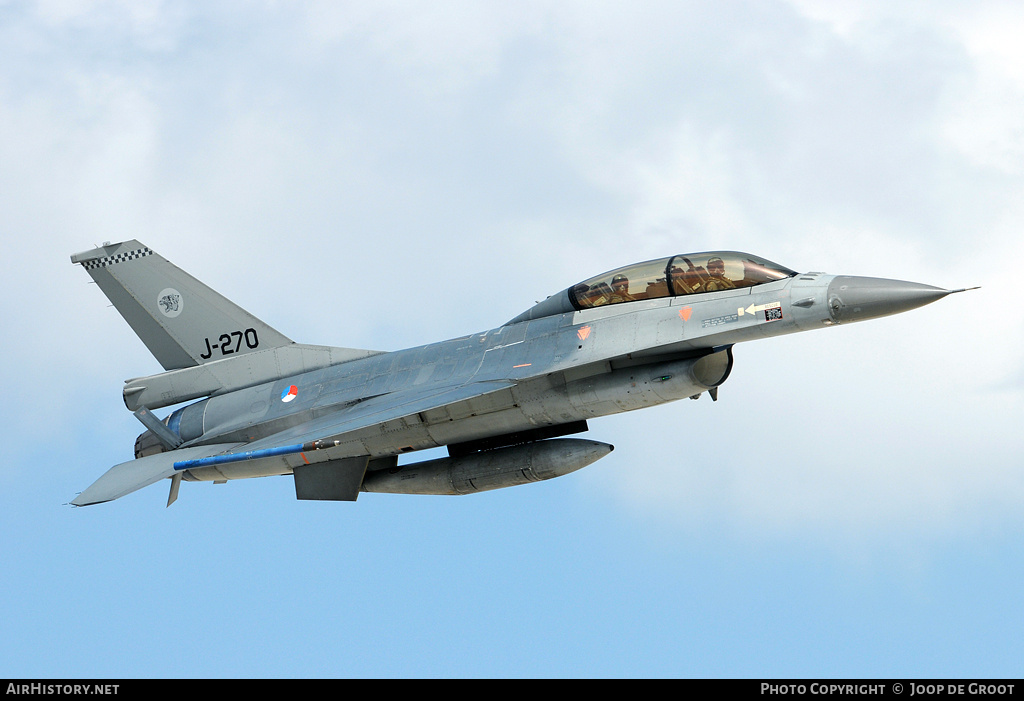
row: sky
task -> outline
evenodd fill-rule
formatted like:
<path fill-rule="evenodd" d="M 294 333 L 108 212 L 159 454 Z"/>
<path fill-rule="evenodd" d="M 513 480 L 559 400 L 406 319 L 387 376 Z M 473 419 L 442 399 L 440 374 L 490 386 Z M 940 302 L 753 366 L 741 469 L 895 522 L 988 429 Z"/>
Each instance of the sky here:
<path fill-rule="evenodd" d="M 0 418 L 0 678 L 298 677 L 1021 677 L 1024 655 L 1024 435 L 1024 327 L 1013 276 L 1024 252 L 1024 7 L 1014 2 L 739 0 L 648 2 L 218 2 L 0 0 L 0 244 L 8 265 L 1 281 L 6 408 Z M 590 421 L 589 438 L 615 444 L 614 453 L 583 470 L 546 482 L 463 497 L 364 495 L 354 504 L 297 502 L 289 477 L 185 485 L 171 508 L 163 482 L 105 505 L 74 509 L 67 503 L 111 466 L 129 459 L 141 426 L 121 403 L 122 382 L 161 368 L 70 255 L 134 237 L 298 342 L 392 351 L 493 328 L 569 285 L 622 265 L 690 251 L 745 250 L 796 270 L 895 278 L 950 288 L 982 286 L 903 315 L 738 345 L 733 372 L 714 403 L 707 397 Z"/>

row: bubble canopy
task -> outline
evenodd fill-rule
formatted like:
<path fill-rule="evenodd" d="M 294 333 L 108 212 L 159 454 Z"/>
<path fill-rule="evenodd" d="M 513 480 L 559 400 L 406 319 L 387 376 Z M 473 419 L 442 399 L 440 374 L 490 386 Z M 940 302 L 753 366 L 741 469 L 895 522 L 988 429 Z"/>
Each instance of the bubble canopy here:
<path fill-rule="evenodd" d="M 680 255 L 634 264 L 610 271 L 575 285 L 569 289 L 569 300 L 574 308 L 578 310 L 633 301 L 712 292 L 750 287 L 796 276 L 796 272 L 767 260 L 750 254 L 732 251 L 714 251 Z"/>

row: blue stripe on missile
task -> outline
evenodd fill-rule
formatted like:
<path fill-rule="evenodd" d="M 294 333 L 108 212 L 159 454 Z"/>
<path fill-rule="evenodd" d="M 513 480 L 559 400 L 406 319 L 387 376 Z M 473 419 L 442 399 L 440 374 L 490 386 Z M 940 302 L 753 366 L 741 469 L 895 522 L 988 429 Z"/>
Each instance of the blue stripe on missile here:
<path fill-rule="evenodd" d="M 268 457 L 298 453 L 303 451 L 304 443 L 292 445 L 240 453 L 213 456 L 204 458 L 175 462 L 173 466 L 175 470 L 181 470 L 204 467 Z"/>

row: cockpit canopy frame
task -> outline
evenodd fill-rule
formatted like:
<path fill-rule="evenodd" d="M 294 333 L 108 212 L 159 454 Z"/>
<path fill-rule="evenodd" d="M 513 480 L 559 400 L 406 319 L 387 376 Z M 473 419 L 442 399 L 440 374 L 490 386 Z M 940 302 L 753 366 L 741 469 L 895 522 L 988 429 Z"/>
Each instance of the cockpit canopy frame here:
<path fill-rule="evenodd" d="M 625 302 L 699 294 L 750 287 L 793 277 L 798 273 L 761 257 L 734 251 L 711 251 L 702 253 L 684 254 L 634 264 L 613 270 L 586 280 L 544 300 L 507 322 L 506 325 Z"/>
<path fill-rule="evenodd" d="M 569 301 L 574 309 L 580 310 L 627 302 L 744 288 L 773 282 L 795 276 L 796 272 L 760 257 L 736 251 L 712 251 L 690 254 L 685 254 L 633 264 L 604 273 L 577 284 L 568 289 Z"/>

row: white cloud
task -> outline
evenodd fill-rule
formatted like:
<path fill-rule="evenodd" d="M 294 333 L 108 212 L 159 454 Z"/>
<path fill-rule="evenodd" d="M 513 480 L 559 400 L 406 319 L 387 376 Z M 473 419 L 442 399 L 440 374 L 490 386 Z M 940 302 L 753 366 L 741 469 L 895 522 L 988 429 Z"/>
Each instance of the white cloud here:
<path fill-rule="evenodd" d="M 24 399 L 32 417 L 85 374 L 107 385 L 110 412 L 120 412 L 116 380 L 153 369 L 144 351 L 66 256 L 106 239 L 139 238 L 299 341 L 388 348 L 427 342 L 496 325 L 571 283 L 625 263 L 694 249 L 739 248 L 803 269 L 894 277 L 947 286 L 984 286 L 903 317 L 740 347 L 737 370 L 716 406 L 705 400 L 593 423 L 594 437 L 610 437 L 621 449 L 587 472 L 639 515 L 692 529 L 727 524 L 742 534 L 868 531 L 974 528 L 996 513 L 1013 520 L 1022 496 L 1009 465 L 1020 443 L 1011 421 L 1021 411 L 1023 327 L 1011 309 L 1024 212 L 1019 201 L 1022 91 L 1013 7 L 994 3 L 976 11 L 898 12 L 883 4 L 652 3 L 648 4 L 314 3 L 301 10 L 274 3 L 250 6 L 244 14 L 183 4 L 49 3 L 9 11 L 0 47 L 0 186 L 5 252 L 21 264 L 3 283 L 8 299 L 33 298 L 11 312 L 12 326 L 36 343 L 7 344 L 18 368 L 45 390 Z"/>

